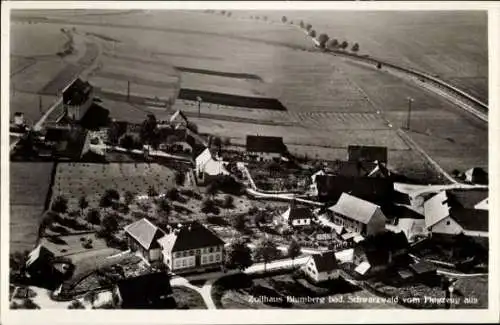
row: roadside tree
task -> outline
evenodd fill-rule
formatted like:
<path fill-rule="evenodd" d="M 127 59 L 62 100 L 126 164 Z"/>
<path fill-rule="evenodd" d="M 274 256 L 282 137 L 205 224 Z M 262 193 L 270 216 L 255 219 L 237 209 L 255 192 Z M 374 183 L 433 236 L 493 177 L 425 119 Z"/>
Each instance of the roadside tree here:
<path fill-rule="evenodd" d="M 256 247 L 255 252 L 255 259 L 264 261 L 264 272 L 266 272 L 267 263 L 275 259 L 279 256 L 279 251 L 276 244 L 270 239 L 268 238 L 263 238 L 263 239 L 259 241 Z"/>
<path fill-rule="evenodd" d="M 225 263 L 226 267 L 231 268 L 236 268 L 242 271 L 247 268 L 250 267 L 253 263 L 251 250 L 242 239 L 236 239 L 232 241 L 227 249 Z"/>
<path fill-rule="evenodd" d="M 310 30 L 308 35 L 313 38 L 317 37 L 316 36 L 316 31 L 314 30 Z"/>
<path fill-rule="evenodd" d="M 237 230 L 241 232 L 245 230 L 246 228 L 246 219 L 244 215 L 240 214 L 237 214 L 232 220 L 232 226 Z"/>
<path fill-rule="evenodd" d="M 82 212 L 89 206 L 89 202 L 87 200 L 85 196 L 81 196 L 79 200 L 79 208 L 80 208 Z"/>
<path fill-rule="evenodd" d="M 120 196 L 117 190 L 113 189 L 107 189 L 103 195 L 102 196 L 100 202 L 100 206 L 103 207 L 111 207 L 114 201 L 118 201 L 120 198 Z"/>
<path fill-rule="evenodd" d="M 354 44 L 351 49 L 352 52 L 356 52 L 355 53 L 359 51 L 359 45 L 358 43 L 354 43 Z"/>
<path fill-rule="evenodd" d="M 66 213 L 66 212 L 68 208 L 68 201 L 66 197 L 62 195 L 60 195 L 56 197 L 52 203 L 51 208 L 54 212 L 62 213 Z"/>
<path fill-rule="evenodd" d="M 299 256 L 301 252 L 301 248 L 298 242 L 294 239 L 293 238 L 289 245 L 287 249 L 288 256 L 292 259 L 292 268 L 294 263 L 295 258 Z"/>
<path fill-rule="evenodd" d="M 347 41 L 343 41 L 340 45 L 340 48 L 344 50 L 348 47 L 348 43 Z"/>
<path fill-rule="evenodd" d="M 319 47 L 320 46 L 322 48 L 326 48 L 326 43 L 328 42 L 329 38 L 329 36 L 327 34 L 323 33 L 318 36 Z"/>
<path fill-rule="evenodd" d="M 287 17 L 285 16 L 284 15 L 281 19 L 282 22 L 285 23 L 287 22 Z"/>
<path fill-rule="evenodd" d="M 327 47 L 330 49 L 334 49 L 338 48 L 339 44 L 338 40 L 336 39 L 330 39 L 328 43 L 327 42 Z"/>

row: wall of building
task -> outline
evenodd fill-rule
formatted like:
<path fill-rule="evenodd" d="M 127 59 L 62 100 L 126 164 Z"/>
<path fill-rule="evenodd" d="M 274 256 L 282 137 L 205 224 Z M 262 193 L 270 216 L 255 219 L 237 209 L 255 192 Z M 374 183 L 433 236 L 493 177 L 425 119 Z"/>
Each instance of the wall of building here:
<path fill-rule="evenodd" d="M 274 153 L 256 152 L 248 152 L 247 155 L 251 157 L 251 156 L 255 156 L 257 157 L 256 160 L 259 161 L 271 161 L 277 159 L 281 159 L 281 154 L 279 153 Z"/>
<path fill-rule="evenodd" d="M 305 226 L 310 225 L 311 221 L 311 219 L 295 219 L 293 220 L 292 221 L 292 226 Z"/>
<path fill-rule="evenodd" d="M 374 214 L 368 223 L 366 227 L 366 233 L 362 233 L 362 235 L 367 236 L 374 235 L 385 231 L 386 218 L 385 217 L 380 208 L 377 208 Z"/>
<path fill-rule="evenodd" d="M 362 233 L 364 224 L 360 223 L 360 222 L 341 215 L 335 214 L 333 214 L 333 222 L 338 225 L 344 226 L 347 231 L 353 232 Z"/>
<path fill-rule="evenodd" d="M 207 266 L 213 264 L 219 264 L 223 263 L 224 252 L 223 249 L 223 245 L 219 245 L 221 246 L 208 247 L 197 249 L 190 250 L 186 251 L 180 251 L 174 252 L 172 257 L 168 266 L 173 270 L 177 270 L 191 268 L 195 268 Z M 164 253 L 169 259 L 170 255 Z"/>
<path fill-rule="evenodd" d="M 431 226 L 431 232 L 436 233 L 457 235 L 463 232 L 463 228 L 454 220 L 450 217 L 449 216 L 436 223 L 435 225 Z"/>

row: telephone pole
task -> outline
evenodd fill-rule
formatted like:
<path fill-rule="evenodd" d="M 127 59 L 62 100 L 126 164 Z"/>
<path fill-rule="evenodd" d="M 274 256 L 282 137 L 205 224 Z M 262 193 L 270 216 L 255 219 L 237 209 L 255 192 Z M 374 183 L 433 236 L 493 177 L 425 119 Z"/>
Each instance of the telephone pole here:
<path fill-rule="evenodd" d="M 198 97 L 196 98 L 198 103 L 198 117 L 200 117 L 201 113 L 201 104 L 203 100 L 200 96 L 196 96 Z"/>
<path fill-rule="evenodd" d="M 411 114 L 412 104 L 414 100 L 413 98 L 409 97 L 408 98 L 408 109 L 407 120 L 406 127 L 408 131 L 410 128 L 410 124 Z"/>
<path fill-rule="evenodd" d="M 131 81 L 127 80 L 127 101 L 130 101 L 130 82 Z"/>

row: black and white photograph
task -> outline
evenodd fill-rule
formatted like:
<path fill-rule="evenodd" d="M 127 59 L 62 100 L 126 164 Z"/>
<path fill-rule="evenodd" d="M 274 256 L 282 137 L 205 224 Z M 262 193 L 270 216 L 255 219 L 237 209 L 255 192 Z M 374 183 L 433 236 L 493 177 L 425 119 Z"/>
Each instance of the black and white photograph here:
<path fill-rule="evenodd" d="M 498 260 L 496 223 L 490 216 L 490 206 L 497 205 L 489 191 L 492 144 L 489 140 L 492 99 L 492 65 L 498 69 L 498 52 L 492 54 L 492 40 L 499 30 L 491 30 L 494 2 L 475 8 L 471 2 L 443 9 L 368 5 L 332 7 L 332 1 L 308 6 L 307 2 L 241 3 L 179 3 L 170 7 L 140 6 L 140 2 L 110 2 L 106 5 L 60 2 L 23 8 L 23 2 L 2 6 L 2 28 L 2 85 L 2 274 L 2 308 L 6 323 L 27 310 L 53 311 L 54 319 L 65 310 L 149 310 L 169 322 L 181 323 L 184 315 L 224 310 L 278 312 L 285 318 L 307 310 L 344 312 L 385 310 L 391 313 L 443 311 L 484 311 L 483 320 L 492 320 L 491 308 L 498 308 L 498 288 L 491 276 Z M 251 321 L 247 319 L 233 316 L 231 323 Z M 491 175 L 492 184 L 498 180 L 498 170 Z"/>

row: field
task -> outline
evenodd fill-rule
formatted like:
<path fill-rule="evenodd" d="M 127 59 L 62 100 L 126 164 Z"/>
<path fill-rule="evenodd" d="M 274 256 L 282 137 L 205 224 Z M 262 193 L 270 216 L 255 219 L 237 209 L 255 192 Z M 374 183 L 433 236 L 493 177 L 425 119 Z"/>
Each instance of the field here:
<path fill-rule="evenodd" d="M 28 250 L 32 249 L 38 237 L 38 226 L 42 216 L 50 187 L 51 174 L 53 169 L 53 163 L 18 163 L 14 162 L 10 164 L 10 230 L 10 251 L 12 252 Z"/>
<path fill-rule="evenodd" d="M 29 24 L 25 22 L 15 22 L 11 24 L 11 32 L 15 37 L 11 37 L 10 50 L 11 55 L 17 56 L 16 55 L 33 57 L 48 56 L 54 55 L 63 49 L 64 45 L 68 40 L 65 34 L 61 32 L 58 26 L 42 24 Z M 44 37 L 43 41 L 40 40 L 40 33 L 43 33 Z M 17 36 L 22 34 L 22 37 Z"/>
<path fill-rule="evenodd" d="M 107 164 L 69 163 L 59 163 L 57 167 L 52 193 L 53 197 L 60 195 L 65 195 L 69 200 L 69 206 L 75 208 L 78 206 L 78 200 L 81 196 L 85 196 L 89 202 L 91 206 L 97 206 L 101 195 L 108 189 L 116 189 L 122 196 L 125 191 L 130 191 L 138 195 L 145 194 L 151 185 L 159 192 L 165 191 L 173 186 L 174 178 L 174 173 L 172 169 L 155 163 L 151 164 L 143 163 L 126 163 L 122 164 L 114 163 Z"/>

